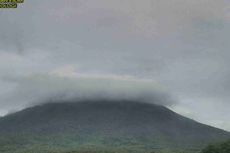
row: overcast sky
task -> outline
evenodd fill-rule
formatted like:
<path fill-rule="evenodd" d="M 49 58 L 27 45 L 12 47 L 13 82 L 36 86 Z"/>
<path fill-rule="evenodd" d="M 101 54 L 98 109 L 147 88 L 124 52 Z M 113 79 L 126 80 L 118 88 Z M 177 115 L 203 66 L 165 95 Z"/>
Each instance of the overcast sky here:
<path fill-rule="evenodd" d="M 106 98 L 141 99 L 145 101 L 164 105 L 183 115 L 204 123 L 230 131 L 230 42 L 230 1 L 226 0 L 48 0 L 25 0 L 24 4 L 20 4 L 17 9 L 8 9 L 0 10 L 0 111 L 1 115 L 48 100 L 71 98 L 93 98 L 97 97 Z"/>

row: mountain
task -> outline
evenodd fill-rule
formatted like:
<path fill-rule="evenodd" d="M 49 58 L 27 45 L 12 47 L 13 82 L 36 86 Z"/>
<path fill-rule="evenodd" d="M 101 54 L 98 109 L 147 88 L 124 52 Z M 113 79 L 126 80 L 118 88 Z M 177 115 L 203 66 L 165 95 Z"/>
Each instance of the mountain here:
<path fill-rule="evenodd" d="M 230 133 L 213 127 L 202 124 L 182 116 L 172 111 L 165 107 L 153 104 L 129 101 L 101 101 L 91 101 L 54 103 L 50 103 L 28 108 L 19 112 L 0 118 L 0 153 L 29 153 L 35 152 L 37 153 L 54 152 L 79 149 L 97 149 L 101 148 L 111 150 L 125 150 L 129 152 L 144 152 L 153 151 L 176 152 L 180 150 L 191 152 L 199 151 L 202 147 L 209 143 L 227 139 L 230 138 Z"/>

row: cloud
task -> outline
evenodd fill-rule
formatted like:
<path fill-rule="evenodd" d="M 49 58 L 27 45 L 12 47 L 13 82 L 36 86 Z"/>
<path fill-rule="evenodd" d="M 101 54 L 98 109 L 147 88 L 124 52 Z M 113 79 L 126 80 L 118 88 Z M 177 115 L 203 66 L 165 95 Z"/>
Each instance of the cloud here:
<path fill-rule="evenodd" d="M 106 1 L 108 0 L 65 0 L 52 0 L 48 1 L 43 0 L 39 1 L 26 1 L 16 12 L 4 11 L 1 12 L 0 17 L 2 22 L 0 31 L 1 35 L 0 37 L 1 49 L 14 51 L 20 53 L 26 50 L 33 46 L 39 47 L 44 46 L 49 46 L 50 41 L 55 42 L 66 40 L 70 40 L 75 41 L 78 36 L 81 36 L 80 41 L 92 45 L 94 40 L 100 35 L 101 39 L 105 38 L 117 37 L 124 40 L 128 37 L 146 37 L 152 39 L 158 39 L 176 33 L 182 33 L 188 36 L 192 33 L 200 33 L 196 26 L 194 27 L 193 23 L 198 21 L 202 22 L 203 20 L 210 22 L 215 21 L 222 22 L 229 21 L 230 17 L 230 6 L 228 1 L 224 0 L 170 0 L 147 0 L 143 1 L 135 0 L 128 0 L 124 1 L 114 0 Z M 97 40 L 96 44 L 102 44 L 104 41 Z"/>
<path fill-rule="evenodd" d="M 142 35 L 161 37 L 163 35 L 171 33 L 180 30 L 184 31 L 188 30 L 192 30 L 191 23 L 192 25 L 193 20 L 202 19 L 206 19 L 229 20 L 229 3 L 225 0 L 218 0 L 220 1 L 212 0 L 170 0 L 172 1 L 164 0 L 147 0 L 143 1 L 135 0 L 128 0 L 124 1 L 114 0 L 106 1 L 108 0 L 98 0 L 94 1 L 90 0 L 68 0 L 68 2 L 64 3 L 61 1 L 55 1 L 56 5 L 56 9 L 47 9 L 47 13 L 58 19 L 73 23 L 80 20 L 84 17 L 84 21 L 92 23 L 89 28 L 99 29 L 103 27 L 105 31 L 105 27 L 109 28 L 112 30 L 116 30 L 116 28 L 120 28 L 120 30 L 125 30 Z M 49 2 L 53 4 L 53 1 Z"/>
<path fill-rule="evenodd" d="M 168 106 L 175 104 L 175 101 L 171 95 L 164 89 L 160 85 L 153 81 L 149 80 L 142 80 L 127 76 L 103 75 L 78 74 L 73 70 L 71 66 L 67 66 L 52 72 L 48 74 L 41 74 L 33 75 L 26 77 L 11 77 L 5 78 L 5 81 L 12 82 L 16 83 L 17 85 L 15 89 L 1 97 L 1 101 L 5 101 L 7 103 L 1 103 L 1 109 L 17 109 L 35 105 L 42 103 L 53 102 L 69 102 L 73 101 L 90 100 L 124 100 L 137 101 L 151 103 Z"/>
<path fill-rule="evenodd" d="M 230 97 L 228 93 L 230 89 L 229 80 L 230 76 L 229 65 L 230 54 L 229 50 L 230 46 L 229 40 L 230 32 L 230 2 L 226 0 L 146 0 L 64 0 L 41 0 L 37 1 L 27 1 L 15 11 L 9 10 L 1 10 L 0 18 L 1 22 L 0 35 L 0 107 L 7 111 L 12 107 L 18 107 L 22 108 L 34 98 L 47 97 L 49 100 L 52 94 L 54 98 L 58 92 L 51 88 L 57 86 L 62 93 L 61 86 L 65 86 L 65 90 L 77 92 L 78 88 L 71 87 L 82 82 L 89 85 L 90 79 L 95 85 L 91 92 L 95 94 L 94 90 L 102 90 L 97 82 L 101 82 L 104 90 L 108 82 L 111 82 L 113 91 L 116 84 L 123 84 L 125 78 L 129 87 L 142 88 L 141 84 L 147 80 L 152 84 L 154 79 L 163 86 L 168 88 L 175 97 L 179 97 L 178 107 L 183 106 L 182 112 L 192 118 L 191 110 L 198 110 L 196 119 L 200 117 L 202 122 L 207 122 L 211 119 L 220 120 L 230 117 L 229 111 L 221 109 L 229 106 Z M 211 108 L 206 108 L 210 104 L 215 108 L 221 106 L 222 108 L 213 113 Z M 50 89 L 45 90 L 46 84 L 50 84 Z M 209 117 L 201 118 L 208 113 Z M 20 97 L 18 91 L 22 92 Z M 131 82 L 135 80 L 139 83 Z M 215 100 L 210 102 L 210 98 Z M 70 84 L 69 89 L 66 85 Z M 223 111 L 225 115 L 221 115 Z"/>
<path fill-rule="evenodd" d="M 21 54 L 23 53 L 25 49 L 25 45 L 23 33 L 23 28 L 19 23 L 14 21 L 15 20 L 11 20 L 11 17 L 7 16 L 10 18 L 5 17 L 8 15 L 4 12 L 0 12 L 0 19 L 4 22 L 1 22 L 1 26 L 0 33 L 1 31 L 0 40 L 0 50 L 3 51 L 11 52 L 15 52 L 19 54 Z"/>

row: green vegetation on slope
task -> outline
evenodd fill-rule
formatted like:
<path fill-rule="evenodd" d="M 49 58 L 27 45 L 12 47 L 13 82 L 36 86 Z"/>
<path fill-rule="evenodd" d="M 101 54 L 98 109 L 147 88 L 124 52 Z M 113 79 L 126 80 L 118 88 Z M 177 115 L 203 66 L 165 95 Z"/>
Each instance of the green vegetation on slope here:
<path fill-rule="evenodd" d="M 208 146 L 204 149 L 203 148 L 202 153 L 230 153 L 230 140 L 227 141 L 222 143 L 214 144 L 212 144 Z"/>
<path fill-rule="evenodd" d="M 62 153 L 74 151 L 78 153 L 85 152 L 89 152 L 138 153 L 149 153 L 153 151 L 157 153 L 187 153 L 195 153 L 200 151 L 203 147 L 209 143 L 225 140 L 230 137 L 229 133 L 222 130 L 198 123 L 173 112 L 165 107 L 151 104 L 121 101 L 115 102 L 97 102 L 67 103 L 57 103 L 47 104 L 26 109 L 22 111 L 0 118 L 0 153 Z"/>

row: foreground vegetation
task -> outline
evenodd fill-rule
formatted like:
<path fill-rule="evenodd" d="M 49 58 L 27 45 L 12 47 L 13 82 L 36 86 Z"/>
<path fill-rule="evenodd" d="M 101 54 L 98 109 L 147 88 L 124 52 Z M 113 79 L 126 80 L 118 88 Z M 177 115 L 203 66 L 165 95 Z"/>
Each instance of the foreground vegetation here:
<path fill-rule="evenodd" d="M 187 150 L 175 149 L 171 149 L 167 148 L 163 149 L 156 149 L 146 148 L 138 146 L 137 147 L 133 146 L 134 147 L 129 146 L 125 147 L 112 147 L 87 145 L 83 146 L 80 146 L 75 148 L 69 149 L 64 149 L 60 147 L 46 146 L 28 146 L 24 148 L 21 148 L 20 146 L 13 148 L 4 148 L 7 150 L 4 150 L 0 151 L 0 153 L 200 153 L 197 151 Z"/>
<path fill-rule="evenodd" d="M 131 153 L 135 152 L 142 153 L 140 152 L 147 153 L 169 153 L 173 151 L 159 151 L 143 150 L 98 150 L 87 148 L 89 149 L 84 149 L 76 151 L 72 151 L 66 152 L 64 153 Z M 228 141 L 209 145 L 200 152 L 201 153 L 230 153 L 230 140 L 228 140 Z M 177 153 L 186 153 L 190 152 L 191 153 L 191 151 L 179 151 L 178 149 Z M 194 152 L 196 152 L 195 150 Z"/>
<path fill-rule="evenodd" d="M 228 141 L 220 143 L 215 144 L 211 144 L 202 150 L 190 150 L 172 149 L 167 149 L 147 148 L 143 146 L 116 146 L 118 147 L 110 146 L 101 146 L 90 144 L 85 145 L 81 145 L 71 148 L 67 149 L 63 149 L 62 146 L 55 146 L 57 147 L 46 145 L 41 145 L 23 146 L 23 147 L 19 145 L 14 147 L 15 148 L 4 148 L 0 147 L 0 153 L 230 153 L 230 140 L 228 140 Z"/>
<path fill-rule="evenodd" d="M 230 140 L 227 141 L 222 143 L 214 144 L 212 144 L 208 146 L 204 149 L 203 148 L 202 153 L 230 153 Z"/>

